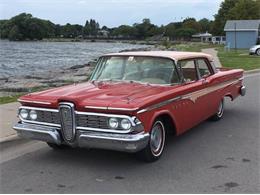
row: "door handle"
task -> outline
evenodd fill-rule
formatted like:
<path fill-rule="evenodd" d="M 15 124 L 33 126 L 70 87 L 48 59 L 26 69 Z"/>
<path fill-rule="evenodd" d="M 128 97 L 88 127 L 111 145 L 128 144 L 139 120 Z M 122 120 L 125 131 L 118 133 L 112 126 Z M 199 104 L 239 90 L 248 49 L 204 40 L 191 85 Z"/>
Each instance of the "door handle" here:
<path fill-rule="evenodd" d="M 203 84 L 208 84 L 210 82 L 206 79 L 205 79 L 203 80 L 202 81 Z"/>

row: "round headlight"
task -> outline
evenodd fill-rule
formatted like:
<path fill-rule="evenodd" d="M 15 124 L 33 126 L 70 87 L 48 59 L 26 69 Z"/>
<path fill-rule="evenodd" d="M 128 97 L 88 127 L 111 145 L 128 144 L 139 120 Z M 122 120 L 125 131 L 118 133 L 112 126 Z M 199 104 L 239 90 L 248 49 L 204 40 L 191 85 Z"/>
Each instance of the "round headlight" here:
<path fill-rule="evenodd" d="M 109 124 L 110 128 L 115 129 L 118 127 L 118 119 L 114 118 L 110 118 L 109 120 Z"/>
<path fill-rule="evenodd" d="M 35 120 L 37 119 L 37 112 L 35 110 L 31 110 L 29 114 L 30 118 L 30 119 Z"/>
<path fill-rule="evenodd" d="M 131 122 L 127 119 L 123 119 L 121 122 L 121 127 L 126 130 L 131 128 Z"/>
<path fill-rule="evenodd" d="M 24 109 L 21 109 L 19 115 L 22 117 L 20 118 L 26 119 L 28 116 L 28 110 Z"/>

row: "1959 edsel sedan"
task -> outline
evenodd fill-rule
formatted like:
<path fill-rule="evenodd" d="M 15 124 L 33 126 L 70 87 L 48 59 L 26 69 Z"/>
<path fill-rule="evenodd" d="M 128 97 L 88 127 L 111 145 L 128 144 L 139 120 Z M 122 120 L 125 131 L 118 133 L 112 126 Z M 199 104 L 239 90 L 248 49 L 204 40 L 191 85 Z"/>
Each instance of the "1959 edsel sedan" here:
<path fill-rule="evenodd" d="M 134 152 L 147 161 L 155 161 L 161 156 L 165 146 L 165 139 L 169 136 L 178 136 L 206 119 L 218 120 L 222 118 L 224 109 L 224 98 L 229 97 L 233 100 L 240 95 L 245 96 L 246 89 L 243 85 L 243 69 L 237 69 L 230 70 L 224 69 L 216 69 L 211 56 L 203 53 L 162 51 L 152 51 L 150 52 L 129 52 L 108 54 L 100 57 L 89 82 L 70 85 L 29 94 L 21 97 L 19 101 L 22 105 L 19 109 L 19 121 L 14 127 L 20 136 L 47 142 L 49 146 L 55 149 L 60 149 L 66 147 L 79 147 L 98 148 L 130 152 Z"/>

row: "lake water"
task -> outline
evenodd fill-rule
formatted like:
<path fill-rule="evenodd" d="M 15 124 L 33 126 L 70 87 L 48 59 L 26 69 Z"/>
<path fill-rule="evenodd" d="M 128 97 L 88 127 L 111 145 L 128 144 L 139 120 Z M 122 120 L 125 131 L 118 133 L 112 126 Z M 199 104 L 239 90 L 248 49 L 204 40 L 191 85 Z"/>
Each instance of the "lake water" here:
<path fill-rule="evenodd" d="M 0 78 L 6 78 L 11 77 L 31 75 L 35 73 L 46 73 L 50 70 L 65 69 L 72 66 L 85 64 L 103 54 L 113 52 L 117 52 L 126 49 L 139 48 L 146 47 L 143 45 L 137 45 L 121 43 L 88 42 L 18 42 L 0 41 Z"/>

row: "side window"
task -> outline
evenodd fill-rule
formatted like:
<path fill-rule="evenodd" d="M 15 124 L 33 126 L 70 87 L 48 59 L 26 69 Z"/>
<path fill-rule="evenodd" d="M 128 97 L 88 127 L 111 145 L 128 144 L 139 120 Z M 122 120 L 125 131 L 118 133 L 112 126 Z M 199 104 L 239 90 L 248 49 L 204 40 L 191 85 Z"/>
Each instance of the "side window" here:
<path fill-rule="evenodd" d="M 198 68 L 200 75 L 202 78 L 205 77 L 209 76 L 211 74 L 207 64 L 205 60 L 203 59 L 199 59 L 197 60 Z"/>
<path fill-rule="evenodd" d="M 182 73 L 184 78 L 184 82 L 189 82 L 196 81 L 197 79 L 197 74 L 196 70 L 195 61 L 193 60 L 182 60 L 184 61 L 179 61 L 179 64 L 182 70 Z"/>

